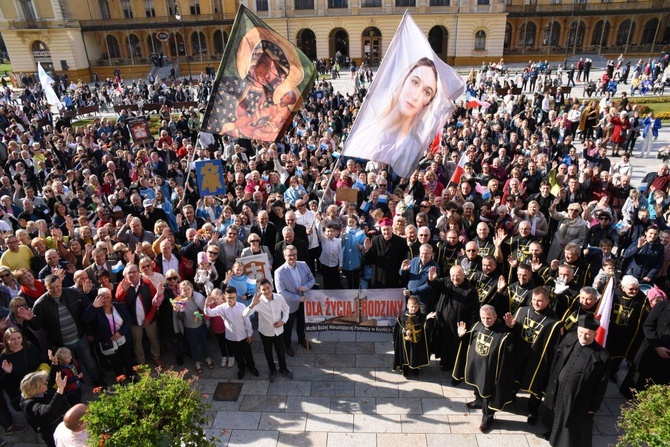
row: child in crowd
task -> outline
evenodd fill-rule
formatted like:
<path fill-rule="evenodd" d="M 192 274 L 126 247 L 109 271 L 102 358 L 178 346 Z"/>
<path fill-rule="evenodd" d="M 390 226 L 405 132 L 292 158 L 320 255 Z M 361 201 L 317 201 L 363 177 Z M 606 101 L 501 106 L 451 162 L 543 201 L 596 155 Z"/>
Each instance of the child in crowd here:
<path fill-rule="evenodd" d="M 225 367 L 232 368 L 235 364 L 235 360 L 231 352 L 229 351 L 225 335 L 225 322 L 221 316 L 215 316 L 210 318 L 210 326 L 216 337 L 222 356 L 220 363 L 221 367 Z M 219 288 L 212 290 L 210 297 L 212 298 L 208 308 L 213 309 L 225 302 L 223 293 Z"/>
<path fill-rule="evenodd" d="M 74 358 L 71 351 L 67 347 L 62 347 L 57 350 L 55 356 L 50 349 L 47 353 L 52 364 L 50 371 L 50 379 L 49 383 L 55 383 L 55 379 L 59 373 L 63 373 L 67 379 L 67 383 L 64 392 L 66 398 L 71 407 L 81 402 L 82 396 L 81 383 L 84 376 L 79 367 L 78 363 Z"/>
<path fill-rule="evenodd" d="M 254 282 L 249 280 L 249 277 L 244 272 L 244 265 L 240 262 L 235 262 L 233 265 L 231 270 L 227 272 L 226 277 L 223 282 L 222 286 L 231 287 L 236 290 L 237 297 L 237 301 L 248 307 L 252 297 L 256 292 L 256 286 Z"/>
<path fill-rule="evenodd" d="M 207 295 L 211 293 L 214 288 L 214 285 L 212 281 L 216 281 L 218 279 L 218 275 L 214 266 L 213 263 L 208 260 L 207 253 L 203 252 L 199 252 L 197 256 L 198 264 L 198 268 L 196 271 L 194 279 L 197 289 Z"/>
<path fill-rule="evenodd" d="M 419 298 L 415 296 L 410 296 L 407 301 L 407 306 L 406 310 L 397 320 L 394 332 L 394 359 L 393 370 L 398 370 L 402 368 L 403 376 L 408 377 L 410 370 L 415 378 L 419 375 L 420 368 L 430 365 L 426 326 L 426 321 L 435 317 L 435 312 L 425 316 L 420 312 Z"/>
<path fill-rule="evenodd" d="M 254 376 L 259 376 L 258 370 L 256 369 L 251 348 L 253 330 L 249 318 L 243 316 L 243 313 L 246 308 L 242 303 L 237 302 L 237 292 L 235 288 L 229 286 L 224 290 L 225 302 L 212 308 L 212 305 L 215 301 L 215 295 L 211 295 L 207 298 L 204 311 L 208 317 L 222 316 L 225 324 L 225 335 L 228 347 L 228 352 L 232 352 L 238 367 L 238 379 L 243 380 L 247 367 Z"/>

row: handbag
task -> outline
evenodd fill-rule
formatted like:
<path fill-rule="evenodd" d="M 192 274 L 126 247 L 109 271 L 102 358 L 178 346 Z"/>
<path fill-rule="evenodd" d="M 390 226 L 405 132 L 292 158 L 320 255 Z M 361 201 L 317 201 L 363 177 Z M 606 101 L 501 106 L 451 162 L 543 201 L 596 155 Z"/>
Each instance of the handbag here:
<path fill-rule="evenodd" d="M 125 336 L 121 336 L 118 340 L 115 341 L 110 339 L 108 340 L 99 342 L 99 347 L 102 354 L 106 356 L 112 355 L 116 353 L 119 347 L 124 345 L 126 342 Z"/>

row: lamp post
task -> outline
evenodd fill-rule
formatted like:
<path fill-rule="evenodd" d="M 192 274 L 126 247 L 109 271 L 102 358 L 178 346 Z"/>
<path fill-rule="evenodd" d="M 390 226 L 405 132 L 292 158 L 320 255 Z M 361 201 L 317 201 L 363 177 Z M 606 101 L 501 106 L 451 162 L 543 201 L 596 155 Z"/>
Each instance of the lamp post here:
<path fill-rule="evenodd" d="M 181 23 L 182 33 L 183 34 L 182 39 L 183 42 L 185 55 L 187 60 L 187 64 L 189 77 L 189 81 L 192 81 L 191 69 L 190 64 L 190 60 L 188 54 L 188 49 L 186 43 L 186 38 L 184 26 L 183 17 L 180 13 L 181 11 L 180 3 L 177 1 L 175 4 L 175 19 Z M 177 52 L 179 51 L 177 47 Z"/>

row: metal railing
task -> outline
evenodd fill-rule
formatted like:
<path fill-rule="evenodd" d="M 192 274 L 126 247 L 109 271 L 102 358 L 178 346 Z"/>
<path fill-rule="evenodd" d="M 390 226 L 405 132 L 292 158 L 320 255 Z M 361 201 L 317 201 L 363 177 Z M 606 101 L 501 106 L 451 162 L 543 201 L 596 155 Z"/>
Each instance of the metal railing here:
<path fill-rule="evenodd" d="M 625 2 L 591 3 L 583 3 L 575 4 L 571 3 L 557 4 L 527 5 L 514 5 L 506 4 L 504 11 L 513 14 L 520 14 L 535 15 L 539 13 L 570 14 L 574 11 L 574 13 L 588 12 L 593 13 L 606 13 L 604 12 L 619 13 L 625 11 L 654 10 L 661 9 L 670 10 L 670 4 L 662 0 L 651 0 L 649 1 Z"/>
<path fill-rule="evenodd" d="M 119 27 L 127 27 L 131 25 L 134 27 L 178 27 L 182 25 L 174 16 L 161 16 L 159 17 L 137 17 L 132 19 L 120 18 L 116 18 L 100 20 L 81 20 L 80 25 L 83 31 L 93 31 L 102 27 L 108 28 Z M 183 20 L 184 26 L 197 26 L 201 25 L 205 22 L 229 21 L 232 23 L 236 15 L 232 13 L 228 14 L 221 13 L 217 14 L 184 15 Z"/>

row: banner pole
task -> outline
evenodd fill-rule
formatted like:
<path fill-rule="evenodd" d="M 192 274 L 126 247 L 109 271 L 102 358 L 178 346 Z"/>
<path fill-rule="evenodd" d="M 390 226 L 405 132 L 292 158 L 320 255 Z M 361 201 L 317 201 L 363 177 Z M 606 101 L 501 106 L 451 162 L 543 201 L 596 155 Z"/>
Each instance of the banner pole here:
<path fill-rule="evenodd" d="M 199 138 L 200 132 L 198 132 L 198 136 L 195 144 L 193 153 L 188 161 L 187 166 L 187 171 L 186 178 L 184 184 L 184 191 L 180 200 L 178 204 L 177 209 L 181 207 L 185 197 L 188 188 L 188 184 L 190 176 L 192 169 L 192 165 L 197 151 L 200 144 L 200 140 Z"/>

